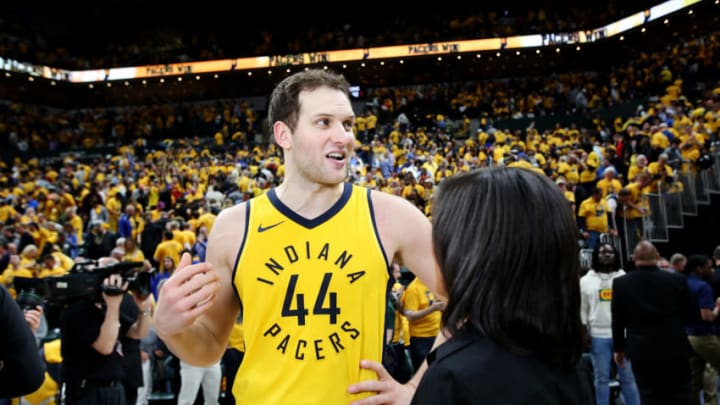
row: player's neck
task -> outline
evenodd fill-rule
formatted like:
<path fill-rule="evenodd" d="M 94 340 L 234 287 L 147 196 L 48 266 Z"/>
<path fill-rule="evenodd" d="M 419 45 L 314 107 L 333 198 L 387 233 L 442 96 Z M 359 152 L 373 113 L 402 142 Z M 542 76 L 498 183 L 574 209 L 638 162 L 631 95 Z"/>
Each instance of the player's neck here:
<path fill-rule="evenodd" d="M 313 218 L 326 212 L 341 197 L 344 187 L 344 183 L 333 185 L 324 185 L 317 183 L 303 183 L 285 181 L 275 189 L 276 195 L 286 206 L 302 216 L 309 218 Z"/>

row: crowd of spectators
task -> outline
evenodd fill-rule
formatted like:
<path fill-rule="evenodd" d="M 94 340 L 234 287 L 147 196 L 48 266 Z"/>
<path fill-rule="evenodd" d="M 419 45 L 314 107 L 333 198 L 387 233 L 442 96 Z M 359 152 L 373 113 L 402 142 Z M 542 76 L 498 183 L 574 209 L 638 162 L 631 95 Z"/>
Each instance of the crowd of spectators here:
<path fill-rule="evenodd" d="M 597 192 L 602 197 L 634 198 L 645 193 L 683 190 L 678 174 L 703 171 L 713 143 L 720 139 L 720 92 L 717 32 L 692 41 L 675 43 L 658 52 L 640 52 L 637 58 L 606 72 L 577 73 L 477 82 L 430 84 L 424 86 L 368 88 L 363 111 L 359 111 L 355 125 L 358 146 L 350 161 L 348 181 L 404 197 L 429 216 L 435 187 L 447 177 L 486 166 L 513 166 L 538 171 L 555 180 L 575 210 L 579 226 L 587 226 L 580 207 Z M 281 182 L 284 172 L 278 150 L 268 138 L 262 112 L 240 99 L 194 104 L 157 104 L 135 107 L 64 110 L 9 103 L 0 104 L 0 137 L 10 158 L 0 163 L 0 283 L 11 287 L 15 276 L 50 277 L 67 273 L 78 259 L 112 257 L 118 260 L 149 261 L 157 270 L 152 290 L 174 270 L 182 251 L 190 251 L 196 261 L 204 260 L 207 236 L 219 211 L 263 193 Z M 508 129 L 495 124 L 504 119 L 583 116 L 593 118 L 592 128 L 558 124 L 552 128 Z M 601 110 L 640 99 L 644 105 L 631 116 L 607 121 L 595 115 Z M 637 201 L 640 215 L 649 214 Z M 461 30 L 465 26 L 458 22 L 449 25 Z M 39 153 L 46 153 L 53 158 L 38 158 Z"/>
<path fill-rule="evenodd" d="M 548 117 L 583 117 L 596 120 L 601 111 L 629 102 L 644 103 L 646 109 L 653 104 L 669 105 L 673 102 L 687 103 L 700 99 L 710 83 L 706 78 L 718 75 L 718 33 L 713 33 L 689 42 L 680 41 L 656 52 L 640 53 L 637 58 L 606 72 L 567 73 L 550 76 L 530 76 L 511 79 L 429 84 L 425 85 L 366 88 L 364 111 L 358 111 L 358 115 L 371 113 L 377 116 L 377 130 L 385 136 L 401 112 L 413 126 L 430 132 L 439 131 L 453 138 L 469 137 L 469 120 L 477 119 L 489 124 L 504 119 Z M 0 104 L 0 133 L 6 155 L 26 157 L 134 143 L 136 146 L 152 148 L 167 140 L 214 137 L 217 147 L 229 141 L 248 143 L 250 147 L 267 141 L 264 112 L 246 101 L 235 99 L 181 104 L 151 104 L 139 107 L 123 107 L 70 110 L 43 108 L 15 103 Z M 588 129 L 611 136 L 615 128 L 597 121 L 596 126 Z"/>
<path fill-rule="evenodd" d="M 87 258 L 115 257 L 119 260 L 150 260 L 158 270 L 154 288 L 171 273 L 182 251 L 189 250 L 196 260 L 202 260 L 207 235 L 219 210 L 261 194 L 281 181 L 284 171 L 277 149 L 271 144 L 258 144 L 250 148 L 244 139 L 221 136 L 217 137 L 178 139 L 152 149 L 126 142 L 110 155 L 93 157 L 70 154 L 43 167 L 37 159 L 14 161 L 2 169 L 0 193 L 0 221 L 2 232 L 0 247 L 0 282 L 11 287 L 14 277 L 49 277 L 67 274 L 75 261 Z M 712 142 L 717 141 L 720 124 L 720 88 L 707 92 L 701 107 L 677 100 L 665 104 L 661 101 L 631 120 L 612 124 L 612 136 L 603 137 L 597 132 L 570 126 L 541 131 L 531 127 L 523 131 L 508 132 L 486 125 L 465 140 L 453 139 L 441 130 L 429 131 L 397 119 L 386 129 L 375 125 L 376 116 L 370 112 L 356 122 L 358 147 L 352 159 L 348 181 L 405 197 L 429 216 L 435 188 L 444 178 L 481 167 L 504 165 L 522 167 L 541 172 L 555 180 L 564 190 L 569 203 L 578 205 L 613 171 L 621 189 L 640 183 L 641 192 L 649 192 L 680 172 L 699 170 L 697 162 Z M 666 167 L 662 156 L 676 147 L 682 157 L 677 165 Z"/>
<path fill-rule="evenodd" d="M 194 235 L 198 231 L 197 220 L 203 215 L 260 194 L 279 182 L 283 175 L 277 148 L 266 142 L 254 143 L 245 137 L 243 131 L 221 130 L 212 136 L 172 139 L 153 145 L 142 143 L 143 137 L 117 137 L 118 148 L 109 155 L 68 154 L 62 158 L 41 163 L 39 159 L 16 159 L 2 168 L 0 222 L 4 223 L 5 245 L 14 245 L 10 253 L 19 259 L 8 260 L 8 267 L 43 269 L 43 258 L 58 249 L 71 259 L 82 253 L 100 257 L 112 253 L 116 237 L 130 239 L 141 248 L 146 258 L 153 258 L 165 227 L 157 228 L 151 244 L 142 237 L 145 226 L 163 218 L 165 222 L 178 222 L 170 231 L 182 230 Z M 433 189 L 443 178 L 479 167 L 498 165 L 522 166 L 538 170 L 555 179 L 562 178 L 578 206 L 587 196 L 608 167 L 612 167 L 623 187 L 633 182 L 640 172 L 671 177 L 682 171 L 695 170 L 701 157 L 709 153 L 711 143 L 717 140 L 720 123 L 720 89 L 715 88 L 697 106 L 680 98 L 660 100 L 633 119 L 606 124 L 597 123 L 607 134 L 594 129 L 560 126 L 542 131 L 532 127 L 516 131 L 500 130 L 487 121 L 473 134 L 459 139 L 444 130 L 446 123 L 440 113 L 431 117 L 432 126 L 405 123 L 396 118 L 391 124 L 379 126 L 376 115 L 370 110 L 356 121 L 357 149 L 351 160 L 350 181 L 405 197 L 429 215 Z M 652 163 L 672 154 L 678 156 L 659 171 Z M 190 249 L 194 245 L 183 237 L 181 245 Z M 656 181 L 642 185 L 651 187 L 660 183 Z"/>

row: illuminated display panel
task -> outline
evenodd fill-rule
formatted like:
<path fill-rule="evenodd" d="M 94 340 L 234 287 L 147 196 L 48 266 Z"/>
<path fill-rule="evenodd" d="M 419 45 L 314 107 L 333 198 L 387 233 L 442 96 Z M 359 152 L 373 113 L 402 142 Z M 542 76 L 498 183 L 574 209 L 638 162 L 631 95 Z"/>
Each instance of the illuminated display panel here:
<path fill-rule="evenodd" d="M 523 48 L 532 48 L 548 46 L 589 43 L 594 42 L 617 35 L 700 2 L 702 0 L 670 0 L 597 29 L 572 32 L 518 36 L 503 38 L 479 39 L 390 46 L 380 47 L 282 55 L 253 57 L 119 68 L 73 71 L 26 63 L 0 57 L 0 69 L 48 79 L 76 83 L 87 83 L 185 75 L 250 70 L 289 66 L 299 66 L 383 59 L 408 58 L 433 55 L 441 55 Z"/>

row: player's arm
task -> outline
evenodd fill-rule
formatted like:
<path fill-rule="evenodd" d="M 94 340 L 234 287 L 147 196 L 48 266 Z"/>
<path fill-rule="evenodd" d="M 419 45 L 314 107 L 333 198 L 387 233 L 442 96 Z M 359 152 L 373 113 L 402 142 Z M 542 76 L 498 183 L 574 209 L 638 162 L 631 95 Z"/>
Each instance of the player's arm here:
<path fill-rule="evenodd" d="M 199 366 L 208 366 L 217 362 L 224 353 L 231 330 L 239 311 L 239 303 L 232 286 L 232 268 L 241 245 L 245 226 L 245 205 L 239 205 L 223 211 L 219 215 L 209 235 L 206 262 L 190 265 L 190 254 L 184 254 L 180 264 L 173 274 L 165 283 L 160 292 L 155 318 L 155 324 L 158 336 L 166 343 L 170 351 L 189 364 Z"/>
<path fill-rule="evenodd" d="M 381 239 L 386 252 L 393 257 L 388 257 L 389 264 L 396 260 L 402 264 L 417 276 L 436 296 L 445 298 L 443 294 L 439 293 L 436 285 L 435 260 L 433 255 L 431 223 L 423 212 L 406 200 L 395 196 L 379 192 L 372 192 L 376 220 Z"/>
<path fill-rule="evenodd" d="M 390 256 L 387 261 L 397 260 L 409 269 L 438 297 L 446 298 L 437 287 L 436 282 L 436 262 L 433 255 L 431 223 L 423 213 L 406 200 L 373 191 L 373 203 L 378 230 L 385 250 Z M 410 381 L 403 385 L 394 380 L 380 363 L 368 360 L 361 360 L 361 367 L 375 371 L 379 379 L 362 381 L 352 385 L 348 389 L 349 393 L 374 392 L 374 396 L 355 401 L 352 405 L 391 404 L 409 404 L 417 386 L 428 366 L 425 360 Z M 437 336 L 433 345 L 433 349 L 447 340 L 447 336 L 441 332 Z"/>

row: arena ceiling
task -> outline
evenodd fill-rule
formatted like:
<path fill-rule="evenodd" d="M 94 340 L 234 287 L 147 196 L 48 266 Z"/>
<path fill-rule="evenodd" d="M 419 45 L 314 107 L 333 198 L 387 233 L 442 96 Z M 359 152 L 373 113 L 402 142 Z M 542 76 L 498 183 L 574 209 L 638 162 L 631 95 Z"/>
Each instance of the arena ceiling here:
<path fill-rule="evenodd" d="M 660 0 L 619 0 L 608 2 L 590 3 L 578 0 L 556 1 L 533 1 L 506 0 L 501 2 L 479 1 L 474 2 L 448 1 L 440 2 L 434 7 L 420 7 L 409 2 L 366 1 L 353 4 L 290 2 L 281 6 L 271 2 L 236 3 L 208 0 L 187 5 L 165 0 L 123 0 L 62 2 L 42 0 L 36 2 L 10 1 L 3 5 L 3 18 L 21 24 L 29 30 L 42 34 L 49 42 L 65 47 L 82 56 L 96 52 L 111 42 L 120 42 L 136 39 L 150 38 L 162 31 L 207 33 L 214 32 L 223 36 L 223 42 L 242 42 L 244 38 L 256 36 L 259 31 L 266 30 L 298 34 L 310 30 L 321 30 L 328 27 L 338 27 L 348 24 L 368 27 L 390 27 L 399 15 L 417 21 L 435 21 L 441 19 L 493 11 L 511 16 L 526 14 L 528 10 L 537 10 L 541 7 L 549 13 L 566 14 L 569 8 L 576 7 L 583 9 L 596 8 L 604 11 L 609 3 L 613 3 L 615 12 L 626 15 L 657 4 Z"/>
<path fill-rule="evenodd" d="M 208 29 L 228 30 L 227 35 L 240 38 L 263 29 L 298 31 L 308 27 L 341 21 L 359 24 L 380 23 L 379 10 L 389 19 L 398 12 L 428 18 L 428 10 L 398 10 L 396 5 L 379 9 L 362 2 L 363 8 L 350 13 L 332 8 L 319 7 L 315 10 L 296 10 L 297 4 L 276 15 L 264 10 L 259 11 L 260 18 L 249 18 L 246 13 L 229 13 L 226 5 L 215 4 L 213 0 L 203 2 L 203 7 L 190 10 L 158 0 L 129 0 L 122 2 L 115 0 L 100 4 L 82 0 L 70 9 L 59 2 L 49 4 L 46 8 L 37 9 L 36 3 L 12 2 L 6 15 L 56 41 L 71 43 L 78 53 L 100 49 L 103 41 L 133 37 L 146 38 L 162 27 L 202 32 Z M 579 71 L 602 70 L 634 58 L 642 51 L 660 49 L 668 43 L 677 39 L 716 29 L 719 15 L 716 5 L 712 12 L 678 15 L 668 24 L 657 23 L 644 33 L 639 31 L 627 35 L 624 41 L 613 39 L 590 45 L 577 52 L 569 46 L 558 53 L 545 52 L 540 54 L 505 52 L 500 55 L 486 54 L 481 58 L 468 57 L 457 59 L 418 58 L 402 65 L 391 61 L 382 65 L 361 66 L 351 65 L 344 72 L 352 83 L 371 87 L 433 82 L 474 80 Z M 257 74 L 250 78 L 242 74 L 226 74 L 216 79 L 195 82 L 167 83 L 162 86 L 151 85 L 89 89 L 85 86 L 62 84 L 51 88 L 45 83 L 29 83 L 23 77 L 0 80 L 0 97 L 41 104 L 80 107 L 100 105 L 121 105 L 171 101 L 182 101 L 262 95 L 267 95 L 272 87 L 287 72 L 281 71 L 271 75 Z M 464 6 L 453 7 L 445 3 L 445 7 L 431 12 L 452 16 L 473 11 Z M 638 1 L 623 2 L 630 12 L 635 12 L 658 2 Z M 509 1 L 502 3 L 509 9 L 528 10 L 526 2 Z M 711 7 L 713 2 L 705 0 L 704 7 Z M 556 7 L 567 7 L 565 2 Z"/>

